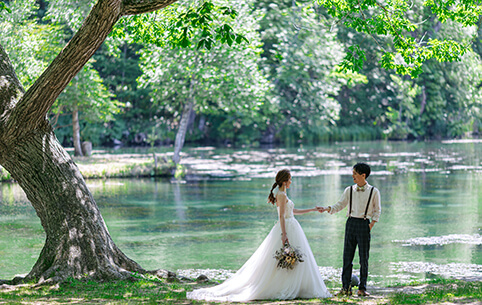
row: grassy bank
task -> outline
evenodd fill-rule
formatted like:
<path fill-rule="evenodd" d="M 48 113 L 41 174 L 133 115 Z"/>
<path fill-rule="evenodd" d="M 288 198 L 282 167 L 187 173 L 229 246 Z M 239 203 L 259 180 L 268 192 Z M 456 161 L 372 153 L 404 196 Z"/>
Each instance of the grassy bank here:
<path fill-rule="evenodd" d="M 72 157 L 74 161 L 77 165 L 84 178 L 88 179 L 111 178 L 155 177 L 168 177 L 172 176 L 175 168 L 170 156 L 166 154 L 107 154 L 101 151 L 94 151 L 91 157 Z M 13 180 L 10 174 L 5 169 L 0 166 L 0 182 L 4 181 L 7 182 Z"/>
<path fill-rule="evenodd" d="M 422 283 L 418 285 L 422 292 L 423 293 L 403 293 L 397 292 L 390 296 L 391 304 L 437 304 L 441 303 L 472 304 L 482 304 L 482 281 L 470 281 L 470 282 L 455 280 L 436 280 L 425 284 Z"/>
<path fill-rule="evenodd" d="M 73 158 L 83 176 L 87 179 L 106 178 L 121 178 L 142 177 L 165 176 L 171 176 L 174 168 L 174 164 L 166 155 L 154 154 L 122 154 L 118 155 L 114 154 L 105 154 L 94 154 L 89 157 L 75 157 Z"/>
<path fill-rule="evenodd" d="M 32 285 L 12 286 L 2 285 L 0 289 L 0 304 L 65 304 L 69 303 L 86 304 L 220 304 L 214 303 L 186 300 L 186 292 L 206 285 L 193 282 L 170 282 L 155 278 L 145 279 L 135 282 L 122 281 L 118 282 L 100 283 L 89 281 L 72 280 L 62 284 L 53 286 L 44 286 L 36 287 Z M 478 281 L 472 282 L 453 280 L 438 280 L 430 282 L 419 283 L 415 286 L 396 287 L 383 289 L 384 293 L 379 293 L 374 289 L 371 297 L 363 298 L 353 296 L 349 298 L 339 298 L 304 300 L 280 301 L 275 300 L 250 302 L 252 304 L 365 304 L 456 304 L 477 304 L 482 298 L 482 282 Z M 410 292 L 400 292 L 401 288 Z"/>

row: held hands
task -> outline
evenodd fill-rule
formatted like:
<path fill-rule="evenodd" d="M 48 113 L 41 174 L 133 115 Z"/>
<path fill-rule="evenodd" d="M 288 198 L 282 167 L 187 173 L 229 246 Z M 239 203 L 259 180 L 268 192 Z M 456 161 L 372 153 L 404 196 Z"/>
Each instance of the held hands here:
<path fill-rule="evenodd" d="M 329 210 L 328 208 L 324 207 L 320 207 L 316 206 L 316 210 L 321 213 L 322 213 Z"/>

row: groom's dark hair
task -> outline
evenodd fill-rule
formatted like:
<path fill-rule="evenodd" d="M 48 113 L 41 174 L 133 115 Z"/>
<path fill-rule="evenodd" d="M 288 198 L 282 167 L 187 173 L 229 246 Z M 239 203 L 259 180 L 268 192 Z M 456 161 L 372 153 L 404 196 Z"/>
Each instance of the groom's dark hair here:
<path fill-rule="evenodd" d="M 368 178 L 371 172 L 370 166 L 368 164 L 364 163 L 358 163 L 354 165 L 353 168 L 357 173 L 361 175 L 361 174 L 365 174 L 365 179 Z"/>

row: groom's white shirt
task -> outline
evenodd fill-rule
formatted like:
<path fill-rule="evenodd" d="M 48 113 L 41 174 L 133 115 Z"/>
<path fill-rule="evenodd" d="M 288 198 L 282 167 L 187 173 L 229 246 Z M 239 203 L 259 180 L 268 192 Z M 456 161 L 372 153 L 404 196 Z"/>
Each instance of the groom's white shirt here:
<path fill-rule="evenodd" d="M 365 187 L 365 191 L 357 191 L 357 184 L 348 187 L 345 189 L 339 201 L 335 204 L 331 206 L 330 215 L 338 212 L 345 208 L 349 204 L 350 200 L 350 188 L 354 189 L 353 190 L 352 197 L 352 211 L 351 216 L 358 218 L 363 218 L 364 216 L 367 203 L 370 193 L 372 186 L 367 183 Z M 369 218 L 373 221 L 378 222 L 381 212 L 381 204 L 380 193 L 378 189 L 374 188 L 370 204 L 368 210 L 367 214 L 367 218 Z M 347 208 L 347 217 L 349 217 L 349 208 Z"/>

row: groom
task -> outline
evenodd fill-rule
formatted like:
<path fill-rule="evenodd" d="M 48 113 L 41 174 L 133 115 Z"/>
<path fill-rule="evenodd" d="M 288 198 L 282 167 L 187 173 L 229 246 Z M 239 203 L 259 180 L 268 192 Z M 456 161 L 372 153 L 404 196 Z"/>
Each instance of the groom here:
<path fill-rule="evenodd" d="M 355 184 L 346 188 L 343 194 L 338 202 L 332 206 L 318 208 L 319 212 L 329 211 L 330 215 L 340 211 L 348 205 L 344 244 L 343 259 L 342 282 L 343 287 L 337 296 L 352 295 L 350 283 L 352 275 L 353 261 L 357 245 L 359 250 L 360 270 L 360 281 L 358 293 L 359 296 L 369 296 L 370 294 L 366 291 L 366 287 L 368 274 L 368 264 L 370 244 L 370 232 L 376 222 L 378 222 L 381 211 L 380 197 L 380 193 L 378 189 L 368 184 L 366 180 L 369 176 L 371 171 L 369 165 L 362 163 L 357 163 L 353 168 L 353 172 L 352 176 Z"/>

